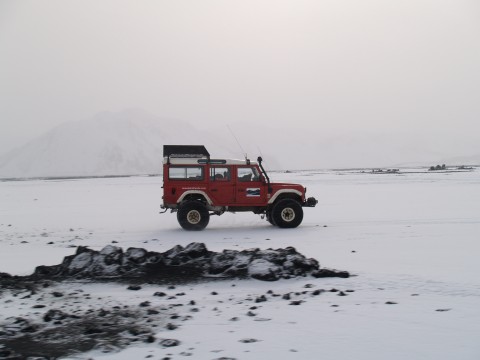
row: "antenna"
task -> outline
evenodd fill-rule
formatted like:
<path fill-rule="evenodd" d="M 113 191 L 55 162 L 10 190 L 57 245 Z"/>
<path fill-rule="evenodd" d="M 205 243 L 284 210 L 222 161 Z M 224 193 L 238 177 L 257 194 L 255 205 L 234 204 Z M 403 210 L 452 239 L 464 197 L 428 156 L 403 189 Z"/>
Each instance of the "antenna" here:
<path fill-rule="evenodd" d="M 236 141 L 241 150 L 241 151 L 244 156 L 246 160 L 247 158 L 247 154 L 242 147 L 239 141 L 233 132 L 229 125 L 227 125 L 227 127 L 232 135 Z"/>
<path fill-rule="evenodd" d="M 263 154 L 259 146 L 257 144 L 257 149 L 261 157 L 263 158 Z"/>

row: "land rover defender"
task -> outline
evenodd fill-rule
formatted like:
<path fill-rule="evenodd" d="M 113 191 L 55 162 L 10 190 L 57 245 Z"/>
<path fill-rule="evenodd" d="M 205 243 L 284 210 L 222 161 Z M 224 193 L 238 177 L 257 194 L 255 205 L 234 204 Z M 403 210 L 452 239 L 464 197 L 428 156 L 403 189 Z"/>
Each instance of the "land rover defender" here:
<path fill-rule="evenodd" d="M 294 228 L 300 225 L 303 219 L 303 207 L 315 207 L 318 201 L 312 197 L 306 198 L 306 188 L 299 184 L 277 183 L 272 183 L 262 164 L 262 158 L 258 157 L 256 162 L 248 160 L 235 160 L 219 158 L 211 158 L 209 153 L 203 145 L 164 145 L 163 174 L 163 202 L 161 206 L 165 211 L 170 210 L 177 213 L 177 219 L 182 228 L 189 230 L 203 230 L 208 224 L 211 215 L 220 215 L 226 212 L 242 212 L 249 211 L 264 216 L 273 225 L 282 228 Z"/>

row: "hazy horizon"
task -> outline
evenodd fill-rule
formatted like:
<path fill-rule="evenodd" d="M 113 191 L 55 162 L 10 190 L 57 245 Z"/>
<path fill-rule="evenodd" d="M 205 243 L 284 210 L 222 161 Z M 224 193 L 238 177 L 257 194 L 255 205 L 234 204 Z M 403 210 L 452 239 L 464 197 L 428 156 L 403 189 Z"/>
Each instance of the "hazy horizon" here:
<path fill-rule="evenodd" d="M 0 121 L 0 155 L 19 147 L 62 123 L 89 119 L 103 111 L 117 112 L 130 108 L 141 108 L 160 118 L 179 119 L 220 137 L 231 137 L 227 125 L 241 136 L 245 147 L 256 149 L 260 142 L 263 151 L 275 154 L 283 147 L 302 150 L 317 139 L 332 146 L 321 148 L 329 152 L 329 163 L 345 163 L 346 159 L 357 161 L 351 154 L 385 152 L 390 156 L 409 158 L 412 151 L 439 158 L 480 155 L 480 146 L 476 138 L 480 128 L 480 70 L 480 4 L 474 1 L 408 1 L 396 2 L 374 1 L 247 1 L 235 2 L 213 1 L 50 1 L 17 1 L 5 0 L 0 3 Z M 253 139 L 246 139 L 242 127 L 280 130 L 291 138 L 290 142 L 269 138 L 268 133 Z M 378 149 L 368 144 L 379 140 Z M 232 139 L 232 148 L 239 149 Z M 389 150 L 388 143 L 396 146 Z"/>

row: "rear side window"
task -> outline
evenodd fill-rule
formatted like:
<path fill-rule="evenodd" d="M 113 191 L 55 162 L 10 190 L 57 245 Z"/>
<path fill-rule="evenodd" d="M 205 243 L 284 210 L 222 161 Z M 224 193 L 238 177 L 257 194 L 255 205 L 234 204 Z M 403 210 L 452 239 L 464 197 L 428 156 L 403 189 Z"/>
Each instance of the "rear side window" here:
<path fill-rule="evenodd" d="M 210 180 L 213 181 L 229 181 L 231 178 L 230 172 L 230 168 L 228 167 L 211 167 L 210 170 Z"/>
<path fill-rule="evenodd" d="M 203 167 L 187 166 L 185 167 L 170 167 L 169 170 L 169 179 L 174 180 L 204 180 Z"/>

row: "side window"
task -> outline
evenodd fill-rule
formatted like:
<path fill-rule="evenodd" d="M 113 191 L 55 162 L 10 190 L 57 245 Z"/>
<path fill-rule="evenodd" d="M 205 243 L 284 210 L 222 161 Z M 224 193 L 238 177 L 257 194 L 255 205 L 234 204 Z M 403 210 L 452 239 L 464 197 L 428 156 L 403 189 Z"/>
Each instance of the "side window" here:
<path fill-rule="evenodd" d="M 230 172 L 230 168 L 228 167 L 211 167 L 210 170 L 210 180 L 213 181 L 229 181 L 231 178 Z"/>
<path fill-rule="evenodd" d="M 174 180 L 203 180 L 203 168 L 201 167 L 183 167 L 185 166 L 179 167 L 175 166 L 174 168 L 173 166 L 169 168 L 169 179 Z"/>
<path fill-rule="evenodd" d="M 241 182 L 259 181 L 260 179 L 260 175 L 256 167 L 240 167 L 239 166 L 237 176 L 238 174 L 238 181 Z"/>

